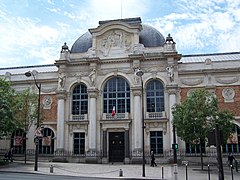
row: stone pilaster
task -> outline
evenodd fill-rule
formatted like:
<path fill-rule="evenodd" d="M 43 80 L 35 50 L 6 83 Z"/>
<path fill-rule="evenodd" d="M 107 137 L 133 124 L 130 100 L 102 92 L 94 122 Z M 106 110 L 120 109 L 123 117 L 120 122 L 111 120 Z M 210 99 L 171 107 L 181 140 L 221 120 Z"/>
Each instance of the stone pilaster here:
<path fill-rule="evenodd" d="M 64 118 L 65 112 L 65 105 L 66 91 L 57 91 L 58 104 L 57 111 L 57 147 L 57 151 L 63 151 L 64 149 L 64 144 L 65 126 L 65 116 Z"/>
<path fill-rule="evenodd" d="M 108 163 L 107 147 L 107 130 L 105 129 L 103 129 L 102 134 L 102 144 L 103 142 L 102 147 L 102 152 L 103 150 L 102 154 L 103 156 L 102 159 L 102 163 Z"/>
<path fill-rule="evenodd" d="M 132 151 L 133 149 L 132 156 L 132 163 L 138 163 L 141 161 L 142 145 L 142 107 L 141 99 L 142 95 L 141 86 L 136 87 L 132 88 L 132 90 L 134 97 L 134 110 L 133 115 L 134 113 L 133 122 L 133 136 L 132 141 L 133 139 L 132 146 Z"/>
<path fill-rule="evenodd" d="M 90 88 L 89 90 L 88 88 L 88 95 L 90 99 L 89 102 L 89 107 L 88 114 L 89 119 L 88 134 L 89 149 L 87 153 L 88 156 L 88 154 L 91 155 L 86 157 L 86 162 L 93 163 L 97 163 L 97 149 L 96 145 L 97 127 L 97 106 L 97 102 L 98 90 L 94 88 Z"/>
<path fill-rule="evenodd" d="M 169 147 L 171 150 L 171 146 L 173 143 L 173 117 L 172 110 L 173 106 L 177 103 L 177 95 L 179 91 L 179 89 L 177 85 L 170 85 L 166 87 L 167 92 L 169 96 L 169 131 L 170 147 Z"/>
<path fill-rule="evenodd" d="M 129 147 L 129 129 L 126 129 L 125 132 L 124 140 L 125 144 L 125 157 L 124 162 L 125 164 L 129 164 L 130 160 Z"/>

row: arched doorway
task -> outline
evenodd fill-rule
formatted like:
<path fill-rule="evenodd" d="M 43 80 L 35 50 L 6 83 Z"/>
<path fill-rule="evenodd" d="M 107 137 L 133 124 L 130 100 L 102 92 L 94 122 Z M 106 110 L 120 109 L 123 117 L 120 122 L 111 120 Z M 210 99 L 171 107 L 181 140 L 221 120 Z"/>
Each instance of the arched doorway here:
<path fill-rule="evenodd" d="M 43 136 L 39 141 L 39 154 L 53 154 L 54 152 L 54 142 L 55 136 L 53 131 L 49 128 L 45 128 L 42 130 L 42 134 Z"/>
<path fill-rule="evenodd" d="M 13 147 L 13 153 L 16 154 L 24 154 L 24 153 L 26 150 L 26 132 L 25 134 L 24 130 L 20 129 L 18 129 L 12 133 L 11 138 L 11 145 L 9 146 Z"/>

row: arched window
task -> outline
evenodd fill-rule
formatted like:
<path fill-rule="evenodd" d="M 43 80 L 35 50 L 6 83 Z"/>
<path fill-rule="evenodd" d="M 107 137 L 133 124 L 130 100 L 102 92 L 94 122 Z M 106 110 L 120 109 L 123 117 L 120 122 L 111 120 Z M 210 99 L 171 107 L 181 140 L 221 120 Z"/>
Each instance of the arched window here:
<path fill-rule="evenodd" d="M 115 77 L 109 80 L 108 80 L 104 88 L 103 97 L 103 113 L 111 113 L 113 108 L 114 105 L 116 113 L 121 113 L 130 112 L 130 88 L 128 82 L 124 79 L 120 77 Z"/>
<path fill-rule="evenodd" d="M 78 85 L 73 89 L 72 96 L 72 115 L 76 115 L 87 114 L 88 112 L 88 99 L 87 88 L 84 84 L 80 84 Z"/>
<path fill-rule="evenodd" d="M 21 129 L 17 129 L 16 131 L 12 133 L 11 140 L 11 147 L 13 147 L 13 153 L 16 154 L 23 154 L 25 152 L 26 148 L 26 133 Z"/>
<path fill-rule="evenodd" d="M 39 154 L 53 154 L 54 152 L 54 132 L 49 128 L 45 128 L 42 130 L 42 134 L 43 136 L 39 141 Z"/>
<path fill-rule="evenodd" d="M 162 83 L 158 80 L 152 80 L 147 84 L 146 93 L 147 111 L 148 112 L 160 112 L 164 111 L 164 88 Z"/>
<path fill-rule="evenodd" d="M 240 153 L 240 129 L 236 124 L 234 127 L 235 134 L 234 132 L 228 139 L 227 144 L 226 144 L 222 146 L 224 154 L 225 153 Z"/>

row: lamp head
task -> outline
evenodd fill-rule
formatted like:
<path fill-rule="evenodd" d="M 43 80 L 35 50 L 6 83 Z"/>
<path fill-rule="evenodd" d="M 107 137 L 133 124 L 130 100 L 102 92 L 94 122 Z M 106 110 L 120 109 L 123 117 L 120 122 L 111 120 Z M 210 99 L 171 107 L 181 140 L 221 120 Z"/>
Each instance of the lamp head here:
<path fill-rule="evenodd" d="M 33 74 L 29 71 L 25 73 L 26 78 L 27 77 L 31 77 L 32 75 Z"/>
<path fill-rule="evenodd" d="M 139 69 L 136 71 L 136 75 L 140 77 L 142 77 L 144 73 L 143 72 L 141 69 Z"/>

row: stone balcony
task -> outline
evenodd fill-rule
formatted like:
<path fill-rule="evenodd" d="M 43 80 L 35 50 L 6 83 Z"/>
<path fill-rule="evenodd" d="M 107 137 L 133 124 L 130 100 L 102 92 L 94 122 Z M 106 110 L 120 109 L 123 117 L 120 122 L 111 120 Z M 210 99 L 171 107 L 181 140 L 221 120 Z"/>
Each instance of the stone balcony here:
<path fill-rule="evenodd" d="M 110 113 L 103 113 L 102 120 L 116 120 L 114 119 L 121 120 L 126 120 L 130 119 L 130 115 L 127 111 L 126 113 L 116 113 L 115 116 L 111 116 L 113 115 Z"/>
<path fill-rule="evenodd" d="M 71 115 L 69 122 L 70 121 L 74 121 L 72 122 L 81 121 L 87 121 L 88 119 L 88 114 L 83 114 L 79 115 Z"/>
<path fill-rule="evenodd" d="M 160 119 L 165 119 L 166 117 L 166 112 L 164 111 L 160 112 L 146 112 L 146 116 L 145 119 L 153 120 Z"/>

